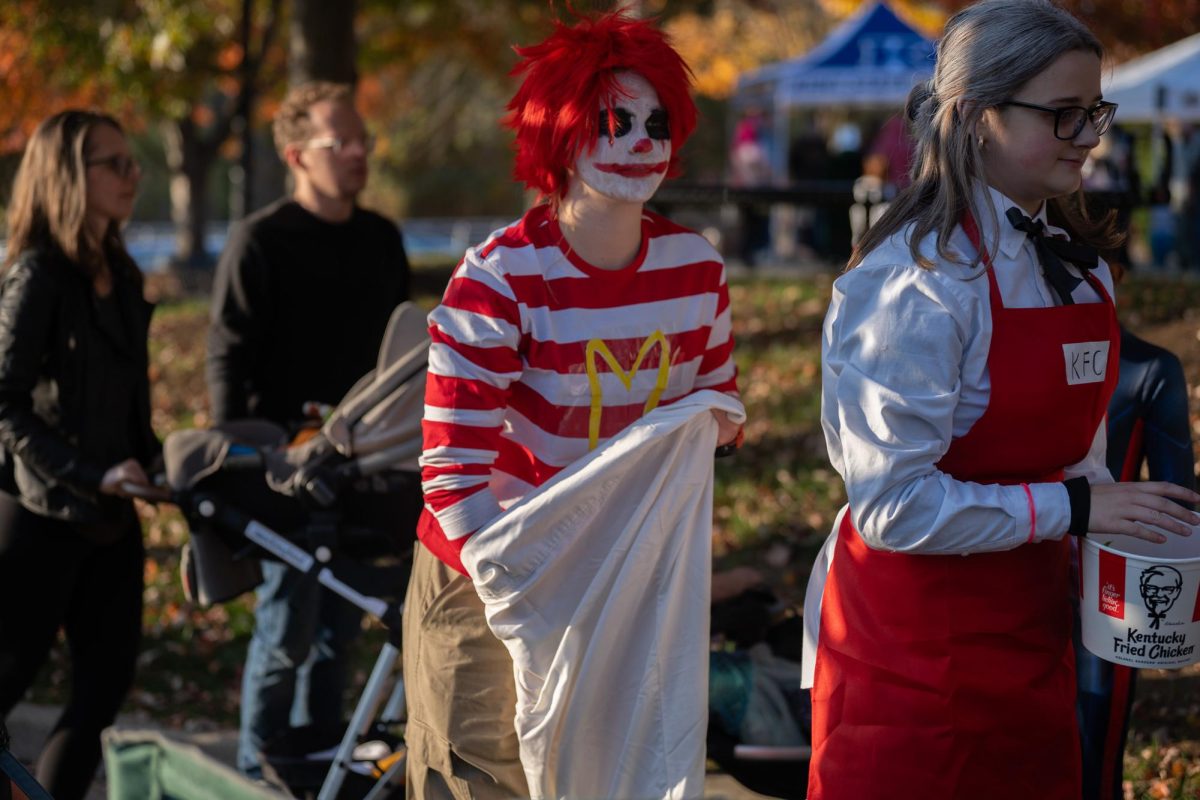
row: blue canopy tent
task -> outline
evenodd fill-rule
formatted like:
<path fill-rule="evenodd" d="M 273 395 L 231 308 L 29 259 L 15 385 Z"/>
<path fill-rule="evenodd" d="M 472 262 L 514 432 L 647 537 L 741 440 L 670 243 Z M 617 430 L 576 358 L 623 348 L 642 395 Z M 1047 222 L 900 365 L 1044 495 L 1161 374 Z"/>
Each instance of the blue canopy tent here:
<path fill-rule="evenodd" d="M 885 3 L 880 0 L 866 6 L 836 29 L 819 45 L 802 57 L 769 65 L 741 77 L 733 100 L 734 110 L 759 109 L 771 116 L 774 143 L 771 149 L 772 168 L 777 176 L 787 174 L 787 143 L 790 139 L 790 111 L 801 108 L 830 107 L 883 110 L 902 108 L 912 85 L 933 75 L 935 43 L 898 17 Z"/>

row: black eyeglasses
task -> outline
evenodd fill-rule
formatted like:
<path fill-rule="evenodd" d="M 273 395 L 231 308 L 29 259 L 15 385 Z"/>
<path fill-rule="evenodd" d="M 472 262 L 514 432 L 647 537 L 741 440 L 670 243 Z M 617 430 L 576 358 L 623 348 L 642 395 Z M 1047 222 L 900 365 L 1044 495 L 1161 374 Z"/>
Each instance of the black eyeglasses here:
<path fill-rule="evenodd" d="M 611 109 L 601 109 L 599 113 L 599 135 L 604 138 L 620 138 L 628 134 L 633 129 L 633 115 L 627 109 L 620 107 L 615 107 Z M 667 112 L 661 109 L 654 109 L 648 117 L 645 124 L 646 134 L 648 138 L 656 140 L 670 140 L 670 133 Z"/>
<path fill-rule="evenodd" d="M 330 149 L 335 155 L 339 155 L 347 148 L 355 144 L 361 145 L 364 152 L 369 155 L 373 152 L 376 140 L 375 136 L 371 134 L 366 134 L 360 137 L 345 138 L 333 136 L 320 137 L 308 140 L 299 144 L 300 148 L 304 150 L 315 149 Z"/>
<path fill-rule="evenodd" d="M 1105 101 L 1098 102 L 1090 107 L 1075 106 L 1049 107 L 1013 100 L 1007 100 L 997 104 L 997 106 L 1016 106 L 1054 114 L 1054 131 L 1056 139 L 1072 141 L 1082 132 L 1086 123 L 1090 120 L 1097 136 L 1102 136 L 1109 128 L 1115 115 L 1117 104 Z"/>
<path fill-rule="evenodd" d="M 136 172 L 140 173 L 140 163 L 131 156 L 119 154 L 114 155 L 84 162 L 87 167 L 98 166 L 104 166 L 122 179 L 127 179 Z"/>

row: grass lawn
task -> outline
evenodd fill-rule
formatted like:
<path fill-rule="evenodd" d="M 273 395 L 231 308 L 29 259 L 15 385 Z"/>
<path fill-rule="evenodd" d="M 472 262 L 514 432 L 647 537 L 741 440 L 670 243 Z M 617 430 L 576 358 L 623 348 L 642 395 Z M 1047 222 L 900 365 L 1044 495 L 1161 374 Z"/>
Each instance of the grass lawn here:
<path fill-rule="evenodd" d="M 830 290 L 831 277 L 799 280 L 752 279 L 731 286 L 741 390 L 749 413 L 745 447 L 734 457 L 717 464 L 714 551 L 720 565 L 751 564 L 762 569 L 780 595 L 799 604 L 812 560 L 845 497 L 841 481 L 828 465 L 820 425 L 820 329 Z M 137 687 L 128 703 L 172 725 L 192 729 L 235 724 L 239 700 L 239 673 L 253 620 L 248 597 L 210 610 L 192 606 L 183 599 L 178 577 L 178 551 L 188 532 L 182 518 L 174 510 L 141 507 L 149 556 L 146 565 L 145 638 Z M 1134 727 L 1126 757 L 1128 798 L 1200 798 L 1200 670 L 1143 672 L 1134 711 Z M 209 420 L 203 370 L 206 303 L 196 300 L 164 304 L 157 312 L 151 329 L 154 424 L 160 436 L 184 427 L 203 427 Z M 1123 319 L 1134 331 L 1177 352 L 1184 361 L 1191 386 L 1200 386 L 1200 342 L 1197 337 L 1200 282 L 1132 277 L 1121 290 Z M 53 703 L 66 679 L 61 647 L 39 680 L 34 699 Z M 449 272 L 432 268 L 417 275 L 418 302 L 433 304 Z M 375 630 L 364 638 L 360 684 L 382 638 Z M 1200 430 L 1200 393 L 1191 398 L 1193 431 Z"/>

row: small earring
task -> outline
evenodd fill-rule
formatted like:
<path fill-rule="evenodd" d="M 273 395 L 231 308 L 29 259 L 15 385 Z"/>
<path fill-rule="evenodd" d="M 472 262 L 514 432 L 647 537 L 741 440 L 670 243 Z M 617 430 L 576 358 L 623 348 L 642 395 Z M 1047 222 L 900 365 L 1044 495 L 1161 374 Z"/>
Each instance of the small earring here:
<path fill-rule="evenodd" d="M 983 136 L 979 136 L 977 140 L 978 149 L 983 150 L 986 145 L 986 141 Z"/>

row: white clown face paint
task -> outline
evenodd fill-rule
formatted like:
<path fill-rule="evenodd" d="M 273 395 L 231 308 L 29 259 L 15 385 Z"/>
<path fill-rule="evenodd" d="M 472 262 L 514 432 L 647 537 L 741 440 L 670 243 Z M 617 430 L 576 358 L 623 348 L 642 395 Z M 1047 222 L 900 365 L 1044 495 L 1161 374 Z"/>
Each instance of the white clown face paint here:
<path fill-rule="evenodd" d="M 665 177 L 672 151 L 670 138 L 652 138 L 647 131 L 647 122 L 651 121 L 651 131 L 659 137 L 666 117 L 655 88 L 645 78 L 634 72 L 622 72 L 617 79 L 623 91 L 615 99 L 613 110 L 627 112 L 632 127 L 623 135 L 611 137 L 607 125 L 603 125 L 594 147 L 588 152 L 582 152 L 575 164 L 575 175 L 587 186 L 601 195 L 618 201 L 644 203 L 650 200 Z M 602 103 L 597 113 L 605 110 Z"/>

